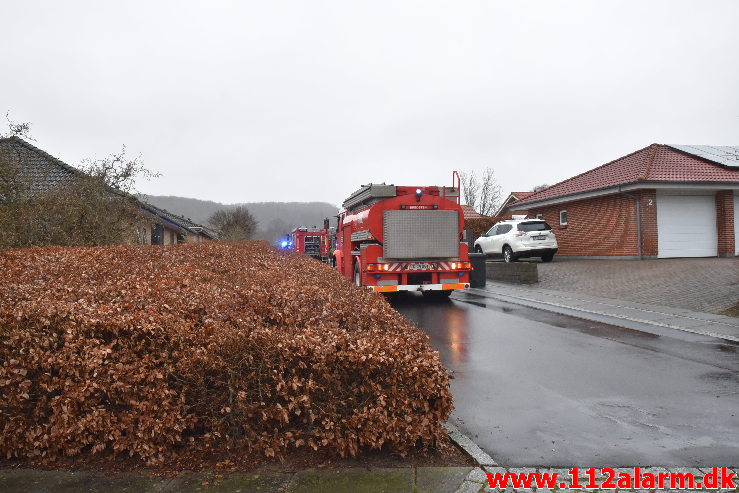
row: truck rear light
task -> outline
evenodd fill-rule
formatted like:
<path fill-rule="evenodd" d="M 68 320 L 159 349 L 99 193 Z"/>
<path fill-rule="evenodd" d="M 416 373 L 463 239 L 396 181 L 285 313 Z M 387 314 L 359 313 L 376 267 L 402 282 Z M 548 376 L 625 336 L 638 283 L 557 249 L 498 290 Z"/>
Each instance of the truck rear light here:
<path fill-rule="evenodd" d="M 377 266 L 376 264 L 367 264 L 367 271 L 369 272 L 373 272 L 376 270 Z"/>
<path fill-rule="evenodd" d="M 471 269 L 471 262 L 451 262 L 450 266 L 452 270 L 463 269 Z"/>

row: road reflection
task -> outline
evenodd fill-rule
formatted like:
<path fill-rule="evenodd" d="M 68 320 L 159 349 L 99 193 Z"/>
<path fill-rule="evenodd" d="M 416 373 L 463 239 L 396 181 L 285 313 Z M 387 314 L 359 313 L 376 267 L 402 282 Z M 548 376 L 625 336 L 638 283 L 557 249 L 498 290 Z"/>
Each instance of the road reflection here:
<path fill-rule="evenodd" d="M 430 336 L 433 347 L 439 351 L 443 364 L 454 373 L 450 386 L 456 402 L 452 421 L 501 463 L 514 467 L 615 466 L 658 464 L 695 467 L 739 461 L 739 363 L 736 346 L 719 340 L 690 339 L 681 331 L 665 331 L 664 335 L 636 331 L 461 293 L 444 302 L 430 302 L 415 293 L 388 299 L 394 308 Z"/>
<path fill-rule="evenodd" d="M 467 362 L 469 339 L 468 332 L 467 309 L 459 306 L 450 300 L 434 301 L 425 300 L 419 293 L 400 293 L 387 299 L 391 305 L 408 319 L 416 324 L 432 338 L 433 345 L 439 350 L 443 361 L 447 364 L 457 365 Z"/>

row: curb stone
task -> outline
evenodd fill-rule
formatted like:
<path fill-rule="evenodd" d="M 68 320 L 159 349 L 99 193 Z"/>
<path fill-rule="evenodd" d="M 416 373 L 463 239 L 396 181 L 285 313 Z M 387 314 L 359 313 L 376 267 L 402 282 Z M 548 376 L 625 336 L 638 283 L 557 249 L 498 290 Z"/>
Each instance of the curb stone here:
<path fill-rule="evenodd" d="M 453 441 L 481 466 L 498 466 L 497 462 L 488 454 L 484 451 L 468 437 L 459 431 L 459 429 L 454 425 L 450 423 L 445 423 L 444 427 L 447 431 L 450 438 Z"/>

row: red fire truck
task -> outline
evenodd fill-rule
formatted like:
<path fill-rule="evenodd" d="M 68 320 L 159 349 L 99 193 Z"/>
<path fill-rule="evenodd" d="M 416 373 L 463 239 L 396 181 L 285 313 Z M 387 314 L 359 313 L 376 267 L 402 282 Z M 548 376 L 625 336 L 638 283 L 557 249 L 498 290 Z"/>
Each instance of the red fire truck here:
<path fill-rule="evenodd" d="M 347 278 L 353 280 L 356 285 L 365 286 L 379 292 L 420 291 L 427 297 L 447 297 L 453 290 L 469 288 L 471 267 L 466 243 L 462 243 L 463 212 L 459 204 L 459 178 L 455 172 L 453 187 L 424 187 L 371 184 L 363 186 L 345 200 L 340 211 L 337 232 L 336 267 Z"/>
<path fill-rule="evenodd" d="M 334 258 L 332 254 L 335 246 L 336 236 L 336 230 L 330 227 L 326 218 L 323 229 L 302 227 L 294 228 L 282 244 L 283 248 L 288 248 L 294 251 L 302 253 L 333 266 Z"/>

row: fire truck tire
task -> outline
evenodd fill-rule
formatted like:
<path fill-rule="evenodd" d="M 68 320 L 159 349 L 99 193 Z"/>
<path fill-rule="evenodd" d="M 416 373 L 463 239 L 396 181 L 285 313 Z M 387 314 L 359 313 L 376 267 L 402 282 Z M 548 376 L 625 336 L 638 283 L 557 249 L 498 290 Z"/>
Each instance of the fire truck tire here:
<path fill-rule="evenodd" d="M 448 299 L 452 291 L 450 290 L 446 290 L 442 291 L 426 291 L 422 292 L 423 297 L 427 300 L 432 301 L 439 301 Z"/>
<path fill-rule="evenodd" d="M 361 286 L 361 274 L 360 270 L 359 261 L 355 259 L 354 266 L 354 282 L 356 286 Z"/>

